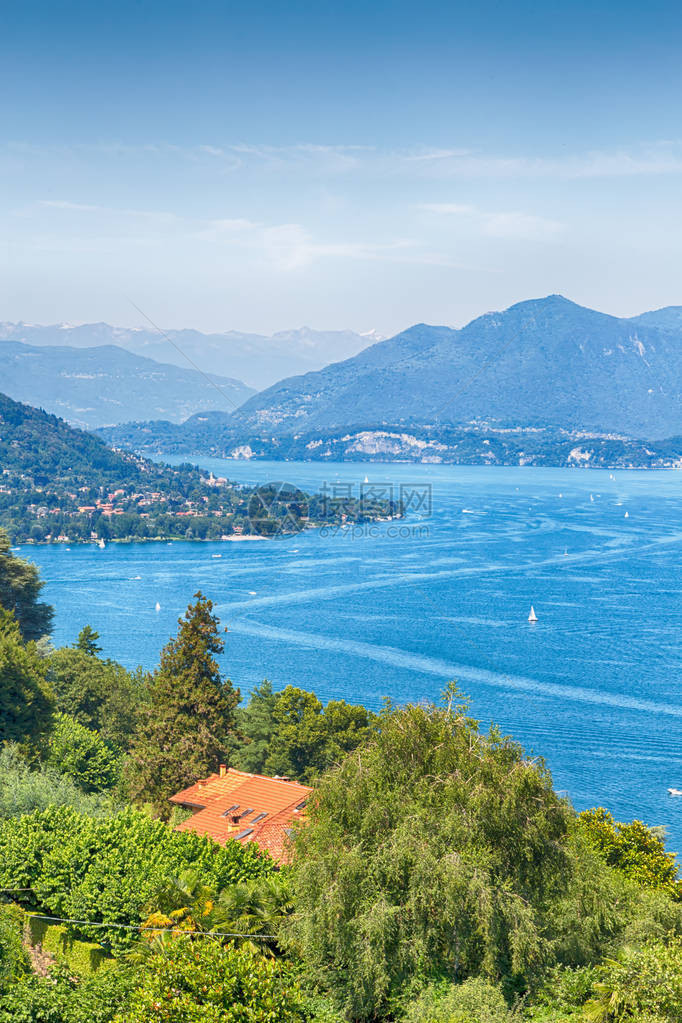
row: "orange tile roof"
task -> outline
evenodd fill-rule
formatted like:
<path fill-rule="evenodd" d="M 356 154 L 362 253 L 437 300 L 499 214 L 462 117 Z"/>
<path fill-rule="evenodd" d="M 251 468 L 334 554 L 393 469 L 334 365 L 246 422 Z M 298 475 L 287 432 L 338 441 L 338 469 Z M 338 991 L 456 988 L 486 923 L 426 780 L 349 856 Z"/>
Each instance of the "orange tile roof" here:
<path fill-rule="evenodd" d="M 286 860 L 290 829 L 295 823 L 305 818 L 305 809 L 301 804 L 305 802 L 312 791 L 310 787 L 286 780 L 241 772 L 231 768 L 222 774 L 213 774 L 171 797 L 171 802 L 196 810 L 195 814 L 177 826 L 177 830 L 206 834 L 222 845 L 232 838 L 244 843 L 254 842 L 271 853 L 274 859 L 281 862 Z M 233 814 L 225 813 L 233 807 Z M 236 822 L 233 815 L 240 817 Z"/>

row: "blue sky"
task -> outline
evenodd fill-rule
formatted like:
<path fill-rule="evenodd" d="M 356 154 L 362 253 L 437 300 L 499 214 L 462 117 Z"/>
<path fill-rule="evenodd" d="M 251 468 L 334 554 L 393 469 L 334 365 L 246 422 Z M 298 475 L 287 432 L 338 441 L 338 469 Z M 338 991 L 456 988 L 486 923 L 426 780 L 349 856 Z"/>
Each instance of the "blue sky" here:
<path fill-rule="evenodd" d="M 26 3 L 3 6 L 0 26 L 0 319 L 43 322 L 104 320 L 127 325 L 141 322 L 130 300 L 164 326 L 269 331 L 300 325 L 394 332 L 416 321 L 462 324 L 481 312 L 554 291 L 619 315 L 682 301 L 682 107 L 682 12 L 673 3 L 488 3 L 289 3 Z"/>

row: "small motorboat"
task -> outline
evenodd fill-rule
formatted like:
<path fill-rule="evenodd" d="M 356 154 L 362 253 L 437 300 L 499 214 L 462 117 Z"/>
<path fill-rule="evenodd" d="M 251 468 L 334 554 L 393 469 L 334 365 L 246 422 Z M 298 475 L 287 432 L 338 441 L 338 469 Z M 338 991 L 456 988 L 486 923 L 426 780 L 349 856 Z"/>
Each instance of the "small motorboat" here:
<path fill-rule="evenodd" d="M 157 613 L 160 612 L 161 608 L 161 606 L 159 602 L 157 601 L 155 606 L 155 610 Z"/>
<path fill-rule="evenodd" d="M 667 790 L 669 795 L 673 797 L 682 797 L 682 790 L 674 787 L 669 787 Z"/>
<path fill-rule="evenodd" d="M 531 606 L 530 612 L 528 618 L 528 622 L 533 623 L 537 623 L 538 619 L 533 606 Z"/>

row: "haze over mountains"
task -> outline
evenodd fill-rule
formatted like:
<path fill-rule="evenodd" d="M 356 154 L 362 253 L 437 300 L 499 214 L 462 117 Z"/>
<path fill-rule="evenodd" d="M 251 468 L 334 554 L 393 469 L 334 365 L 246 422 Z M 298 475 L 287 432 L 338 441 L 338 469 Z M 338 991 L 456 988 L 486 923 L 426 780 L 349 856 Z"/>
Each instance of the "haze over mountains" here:
<path fill-rule="evenodd" d="M 114 327 L 104 323 L 85 324 L 80 326 L 60 325 L 41 326 L 23 323 L 0 323 L 0 340 L 13 340 L 35 345 L 83 348 L 114 345 L 136 354 L 185 369 L 196 367 L 205 372 L 245 381 L 249 387 L 258 390 L 268 387 L 282 378 L 320 369 L 332 362 L 355 355 L 369 344 L 382 338 L 373 330 L 361 335 L 352 331 L 316 331 L 306 327 L 278 332 L 271 336 L 233 331 L 209 334 L 189 329 L 159 332 L 151 329 Z"/>
<path fill-rule="evenodd" d="M 133 354 L 111 344 L 93 348 L 76 348 L 61 346 L 39 347 L 15 341 L 0 341 L 0 389 L 13 399 L 42 408 L 80 427 L 90 429 L 152 417 L 179 423 L 197 412 L 221 407 L 231 411 L 255 392 L 240 381 L 212 374 L 213 386 L 202 373 L 189 368 L 159 363 Z"/>

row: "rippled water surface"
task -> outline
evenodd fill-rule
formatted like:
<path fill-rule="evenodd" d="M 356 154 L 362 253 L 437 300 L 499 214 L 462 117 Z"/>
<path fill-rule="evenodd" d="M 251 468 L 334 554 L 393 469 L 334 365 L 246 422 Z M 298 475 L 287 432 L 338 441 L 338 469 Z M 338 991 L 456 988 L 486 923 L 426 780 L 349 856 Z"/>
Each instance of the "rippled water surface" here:
<path fill-rule="evenodd" d="M 487 724 L 492 719 L 549 762 L 557 788 L 567 791 L 577 808 L 603 803 L 623 820 L 638 816 L 650 824 L 668 824 L 672 848 L 682 848 L 682 801 L 668 797 L 667 786 L 682 787 L 681 627 L 682 623 L 682 473 L 372 465 L 201 461 L 217 473 L 247 483 L 285 479 L 307 488 L 346 483 L 358 494 L 366 472 L 371 483 L 432 489 L 432 515 L 411 517 L 408 529 L 385 523 L 364 535 L 321 536 L 316 530 L 273 542 L 195 543 L 24 548 L 47 579 L 46 596 L 57 608 L 55 642 L 70 643 L 85 622 L 100 631 L 105 653 L 129 666 L 152 666 L 193 593 L 200 588 L 213 599 L 228 631 L 224 669 L 245 692 L 266 676 L 279 688 L 289 683 L 315 690 L 322 699 L 341 697 L 376 709 L 386 695 L 399 702 L 437 696 L 447 680 L 455 677 L 471 699 L 473 713 Z M 526 621 L 532 603 L 540 620 L 533 626 Z"/>

